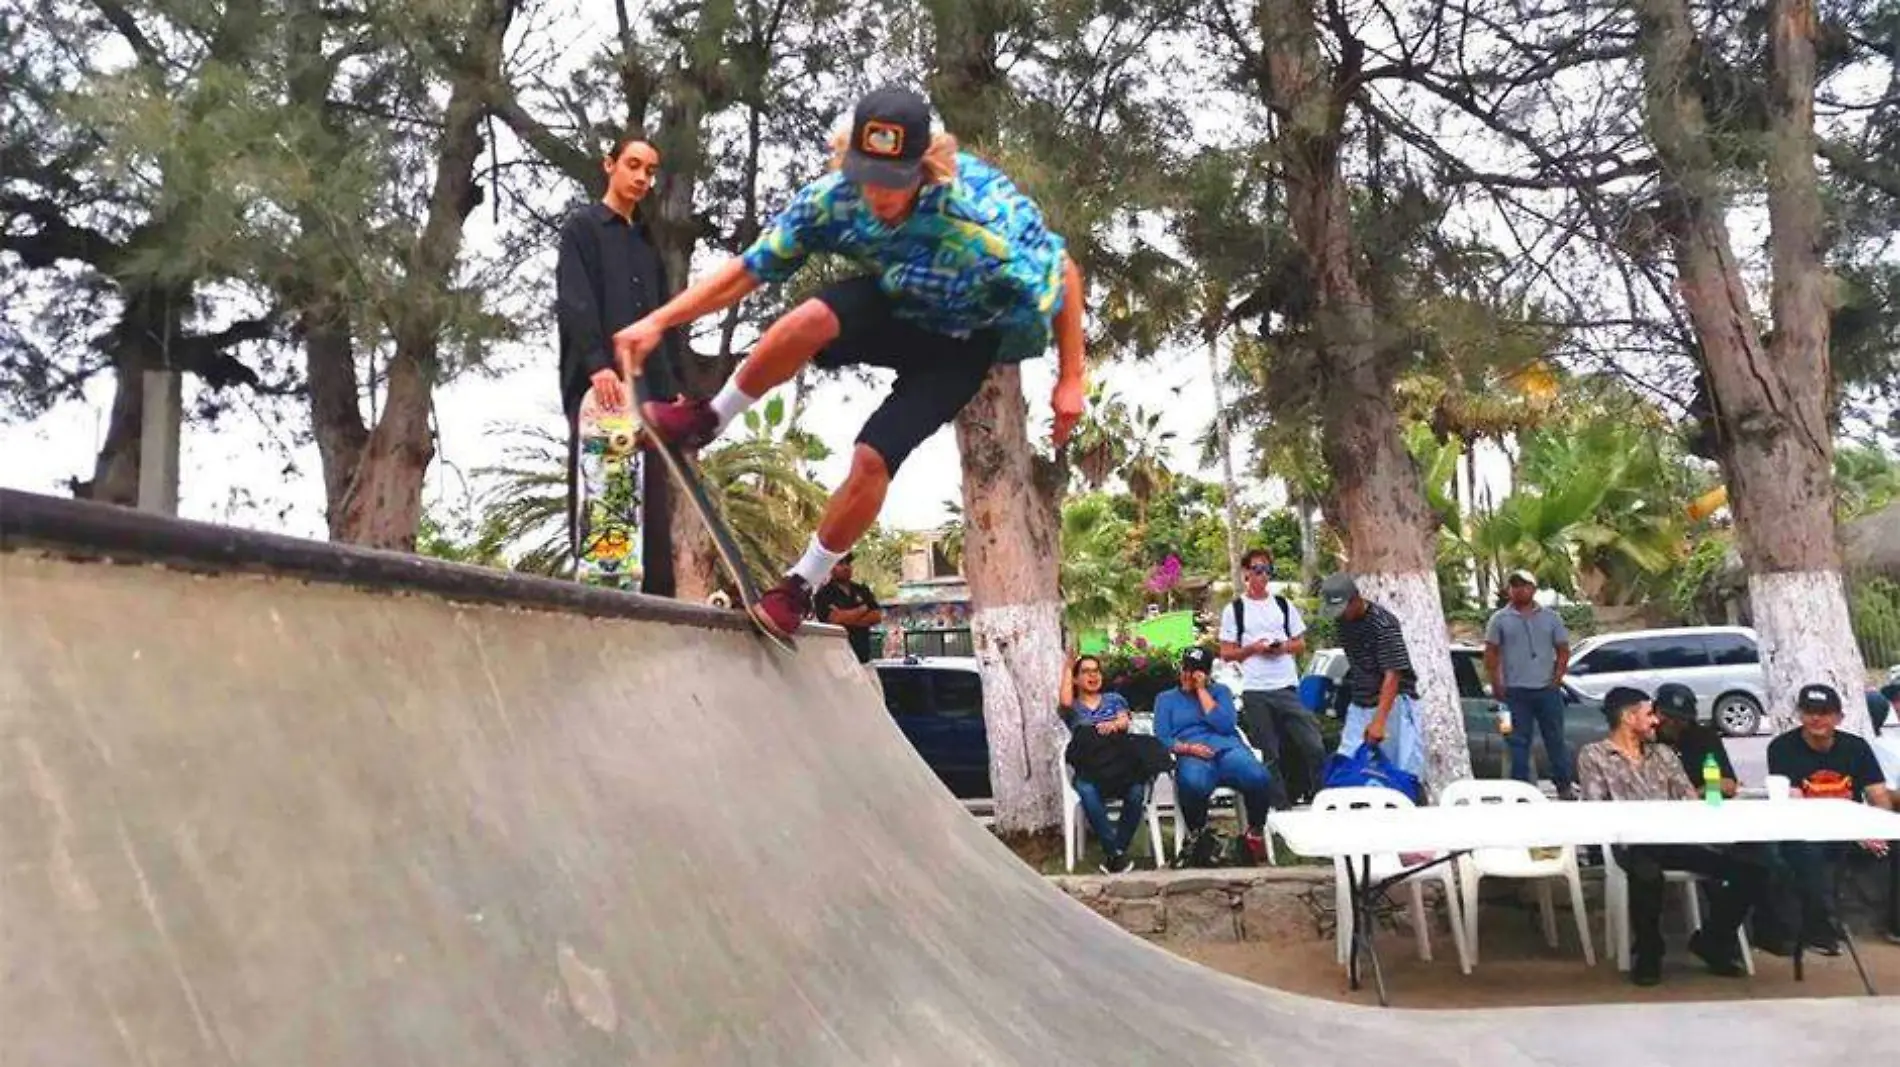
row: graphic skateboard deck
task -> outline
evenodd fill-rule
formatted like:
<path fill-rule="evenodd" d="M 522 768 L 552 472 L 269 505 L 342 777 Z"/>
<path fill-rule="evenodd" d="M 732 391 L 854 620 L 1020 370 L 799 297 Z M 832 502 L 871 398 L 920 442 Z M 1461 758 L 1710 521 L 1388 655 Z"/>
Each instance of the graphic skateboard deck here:
<path fill-rule="evenodd" d="M 639 421 L 646 450 L 659 457 L 674 483 L 710 533 L 719 561 L 738 591 L 741 609 L 757 632 L 773 645 L 788 653 L 795 651 L 795 642 L 767 627 L 757 616 L 754 610 L 761 600 L 760 590 L 720 510 L 704 487 L 697 465 L 671 442 L 663 441 Z M 637 421 L 643 403 L 653 399 L 645 378 L 634 378 L 631 407 Z"/>
<path fill-rule="evenodd" d="M 630 411 L 610 411 L 602 407 L 591 388 L 583 400 L 579 415 L 578 491 L 575 495 L 576 578 L 587 584 L 630 591 L 638 591 L 642 577 L 641 534 L 643 504 L 640 473 L 643 459 L 636 441 L 636 423 Z"/>

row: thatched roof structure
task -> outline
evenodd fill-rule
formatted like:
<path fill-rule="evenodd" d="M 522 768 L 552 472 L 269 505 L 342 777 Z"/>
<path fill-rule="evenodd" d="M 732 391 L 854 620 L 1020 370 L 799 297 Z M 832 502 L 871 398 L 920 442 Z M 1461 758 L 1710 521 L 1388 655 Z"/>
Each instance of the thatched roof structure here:
<path fill-rule="evenodd" d="M 1900 579 L 1900 501 L 1848 523 L 1841 530 L 1844 566 L 1848 572 L 1856 574 L 1879 574 Z"/>

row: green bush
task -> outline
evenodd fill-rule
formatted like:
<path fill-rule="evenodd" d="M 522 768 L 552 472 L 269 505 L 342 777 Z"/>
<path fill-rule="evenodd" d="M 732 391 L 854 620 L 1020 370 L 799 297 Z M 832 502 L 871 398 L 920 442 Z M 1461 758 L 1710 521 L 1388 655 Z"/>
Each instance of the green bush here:
<path fill-rule="evenodd" d="M 1900 662 L 1900 582 L 1885 578 L 1869 578 L 1856 581 L 1850 590 L 1850 611 L 1853 629 L 1867 667 L 1884 675 L 1887 667 Z"/>

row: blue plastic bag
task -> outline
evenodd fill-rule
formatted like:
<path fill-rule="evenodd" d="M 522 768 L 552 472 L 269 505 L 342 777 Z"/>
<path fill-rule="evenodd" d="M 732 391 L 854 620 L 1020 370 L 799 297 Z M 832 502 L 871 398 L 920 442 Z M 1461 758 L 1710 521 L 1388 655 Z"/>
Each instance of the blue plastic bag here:
<path fill-rule="evenodd" d="M 1390 789 L 1404 794 L 1416 804 L 1423 802 L 1423 788 L 1419 778 L 1393 764 L 1376 745 L 1366 741 L 1350 756 L 1338 753 L 1332 754 L 1326 765 L 1323 782 L 1326 788 L 1373 786 Z"/>

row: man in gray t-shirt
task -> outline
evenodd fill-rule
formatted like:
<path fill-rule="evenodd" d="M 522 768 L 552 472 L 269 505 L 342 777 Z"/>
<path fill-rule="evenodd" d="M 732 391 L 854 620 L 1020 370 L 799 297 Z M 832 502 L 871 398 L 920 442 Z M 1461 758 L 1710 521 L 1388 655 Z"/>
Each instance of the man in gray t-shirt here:
<path fill-rule="evenodd" d="M 1561 798 L 1571 799 L 1575 794 L 1573 770 L 1564 736 L 1565 704 L 1560 685 L 1568 664 L 1571 646 L 1568 632 L 1559 614 L 1535 602 L 1536 580 L 1530 572 L 1522 570 L 1511 573 L 1507 585 L 1509 602 L 1492 615 L 1486 629 L 1484 658 L 1494 697 L 1509 707 L 1514 727 L 1507 740 L 1511 752 L 1512 778 L 1533 783 L 1532 738 L 1541 733 L 1553 781 Z"/>

